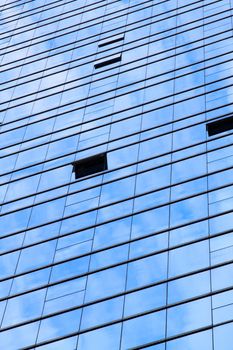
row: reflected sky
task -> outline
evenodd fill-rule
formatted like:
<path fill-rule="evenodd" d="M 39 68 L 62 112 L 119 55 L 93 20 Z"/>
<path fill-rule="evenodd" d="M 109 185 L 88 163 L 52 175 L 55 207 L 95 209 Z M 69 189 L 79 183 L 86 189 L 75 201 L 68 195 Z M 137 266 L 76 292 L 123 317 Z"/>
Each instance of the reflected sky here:
<path fill-rule="evenodd" d="M 231 3 L 219 7 L 217 0 L 193 1 L 148 1 L 130 0 L 103 2 L 88 0 L 82 4 L 76 0 L 55 1 L 51 0 L 15 2 L 7 0 L 0 5 L 3 31 L 0 56 L 2 81 L 0 92 L 0 139 L 1 197 L 0 228 L 1 243 L 0 270 L 0 318 L 1 324 L 0 341 L 2 348 L 9 350 L 25 349 L 62 350 L 124 350 L 145 348 L 159 350 L 231 350 L 233 300 L 232 257 L 232 140 L 230 131 L 211 142 L 206 132 L 206 121 L 221 117 L 225 113 L 232 113 L 232 38 Z M 72 163 L 81 159 L 107 152 L 107 171 L 76 181 Z M 95 70 L 94 62 L 121 53 L 122 61 Z M 100 41 L 113 38 L 118 34 L 123 35 L 121 40 L 98 46 Z"/>

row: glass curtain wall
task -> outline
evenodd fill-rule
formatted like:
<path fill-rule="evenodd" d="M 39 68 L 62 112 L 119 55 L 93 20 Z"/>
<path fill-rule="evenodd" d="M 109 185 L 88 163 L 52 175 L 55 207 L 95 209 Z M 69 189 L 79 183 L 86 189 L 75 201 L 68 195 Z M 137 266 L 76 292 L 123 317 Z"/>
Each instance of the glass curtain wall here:
<path fill-rule="evenodd" d="M 0 42 L 0 185 L 0 343 L 3 350 L 125 350 L 129 349 L 168 350 L 232 350 L 233 334 L 233 164 L 233 106 L 233 0 L 228 0 L 2 0 L 0 5 L 2 30 Z"/>

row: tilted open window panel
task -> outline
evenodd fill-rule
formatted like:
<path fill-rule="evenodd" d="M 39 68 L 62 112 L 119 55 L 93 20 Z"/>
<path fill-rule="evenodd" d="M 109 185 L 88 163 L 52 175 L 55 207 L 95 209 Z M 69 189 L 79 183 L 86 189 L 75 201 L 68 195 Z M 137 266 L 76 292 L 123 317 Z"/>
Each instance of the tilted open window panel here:
<path fill-rule="evenodd" d="M 229 116 L 231 117 L 224 118 L 207 124 L 206 126 L 208 134 L 208 136 L 213 136 L 220 133 L 228 131 L 233 129 L 233 116 Z"/>
<path fill-rule="evenodd" d="M 73 163 L 73 171 L 75 174 L 75 179 L 77 179 L 90 175 L 101 172 L 105 170 L 107 170 L 107 154 L 105 153 L 101 153 L 103 154 L 100 154 L 83 159 L 80 160 Z"/>

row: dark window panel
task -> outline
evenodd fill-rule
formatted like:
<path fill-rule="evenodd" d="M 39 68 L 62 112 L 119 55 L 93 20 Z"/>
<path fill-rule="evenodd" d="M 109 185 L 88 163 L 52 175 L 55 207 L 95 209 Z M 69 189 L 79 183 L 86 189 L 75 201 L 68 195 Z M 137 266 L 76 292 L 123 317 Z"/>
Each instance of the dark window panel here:
<path fill-rule="evenodd" d="M 98 61 L 94 64 L 94 66 L 96 69 L 101 68 L 108 65 L 122 61 L 121 60 L 121 54 L 117 54 L 117 55 L 112 56 L 109 58 L 102 59 Z"/>
<path fill-rule="evenodd" d="M 75 178 L 77 179 L 93 174 L 101 172 L 105 170 L 107 170 L 107 155 L 108 154 L 104 153 L 103 154 L 99 154 L 94 156 L 79 160 L 79 161 L 73 163 L 73 171 L 75 174 Z"/>
<path fill-rule="evenodd" d="M 98 46 L 101 47 L 103 47 L 111 44 L 116 43 L 120 41 L 124 40 L 124 36 L 125 35 L 121 34 L 119 35 L 118 35 L 114 37 L 106 39 L 103 40 L 99 42 Z"/>
<path fill-rule="evenodd" d="M 220 133 L 231 130 L 233 129 L 233 116 L 231 116 L 229 117 L 215 121 L 210 123 L 206 125 L 207 131 L 209 136 L 213 136 Z"/>

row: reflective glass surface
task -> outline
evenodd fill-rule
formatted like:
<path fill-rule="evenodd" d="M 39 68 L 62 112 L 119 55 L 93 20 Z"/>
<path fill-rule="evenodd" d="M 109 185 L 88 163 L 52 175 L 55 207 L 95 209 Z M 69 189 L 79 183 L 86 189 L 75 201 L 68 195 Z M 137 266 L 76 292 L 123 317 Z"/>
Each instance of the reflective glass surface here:
<path fill-rule="evenodd" d="M 233 188 L 232 123 L 223 124 L 233 116 L 232 71 L 233 46 L 232 29 L 233 1 L 225 0 L 31 0 L 1 0 L 0 5 L 1 36 L 0 41 L 0 270 L 0 348 L 8 350 L 116 350 L 139 349 L 172 350 L 232 350 L 233 318 Z M 215 132 L 209 132 L 208 125 L 215 125 Z"/>

